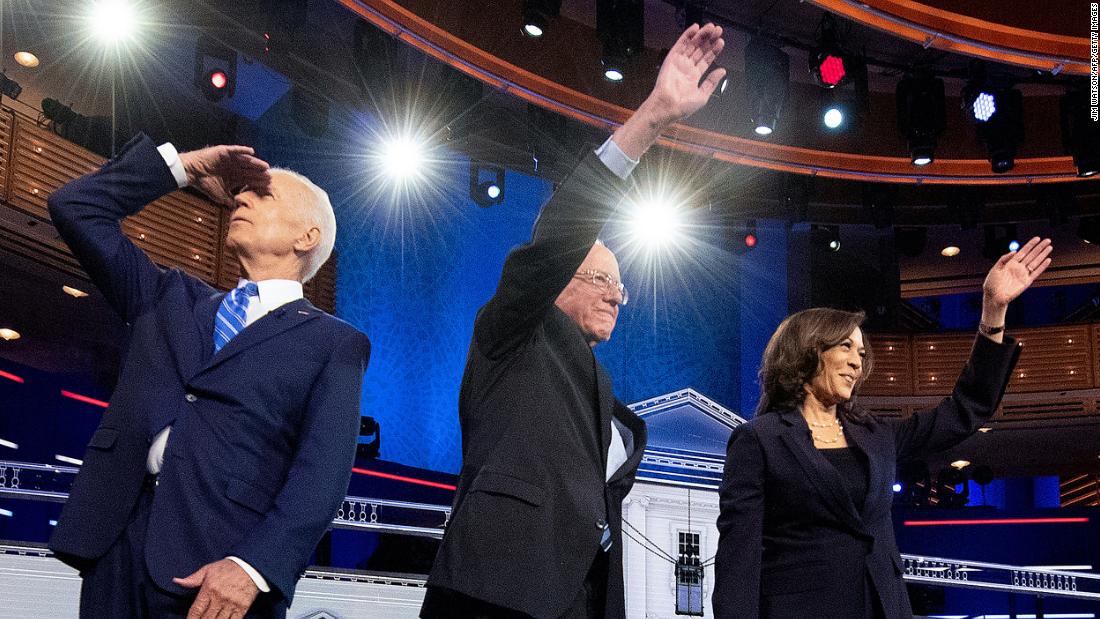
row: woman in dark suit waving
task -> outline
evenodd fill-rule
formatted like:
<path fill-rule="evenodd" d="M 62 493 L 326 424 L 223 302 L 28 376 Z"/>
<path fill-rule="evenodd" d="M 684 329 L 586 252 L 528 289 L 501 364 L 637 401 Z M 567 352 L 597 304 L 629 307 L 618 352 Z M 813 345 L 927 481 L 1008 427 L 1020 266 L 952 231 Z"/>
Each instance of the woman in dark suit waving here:
<path fill-rule="evenodd" d="M 952 447 L 976 431 L 997 408 L 1020 348 L 1002 333 L 1008 304 L 1030 286 L 1050 263 L 1051 241 L 1034 238 L 1017 252 L 1004 255 L 991 269 L 983 285 L 983 311 L 979 330 L 968 362 L 949 397 L 934 408 L 900 421 L 877 419 L 852 404 L 855 394 L 872 369 L 871 351 L 860 327 L 864 314 L 817 308 L 794 314 L 782 322 L 766 346 L 760 371 L 762 396 L 753 419 L 733 430 L 728 446 L 724 477 L 720 491 L 719 542 L 713 599 L 715 616 L 721 619 L 899 619 L 912 617 L 891 521 L 892 486 L 896 463 Z"/>

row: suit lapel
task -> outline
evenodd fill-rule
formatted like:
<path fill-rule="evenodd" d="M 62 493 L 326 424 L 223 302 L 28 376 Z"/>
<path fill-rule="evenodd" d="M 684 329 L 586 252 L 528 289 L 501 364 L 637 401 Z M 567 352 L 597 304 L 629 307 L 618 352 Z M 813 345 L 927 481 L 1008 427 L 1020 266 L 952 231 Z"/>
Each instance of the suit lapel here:
<path fill-rule="evenodd" d="M 213 326 L 217 309 L 223 300 L 226 293 L 214 293 L 196 302 L 193 313 L 197 331 L 200 335 L 201 347 L 201 356 L 198 365 L 193 369 L 198 370 L 208 362 L 213 354 Z"/>
<path fill-rule="evenodd" d="M 303 323 L 320 316 L 321 312 L 303 298 L 284 305 L 260 318 L 243 330 L 226 344 L 217 354 L 210 358 L 199 373 L 209 371 L 251 347 L 263 342 Z M 211 314 L 210 339 L 212 343 L 213 314 Z"/>
<path fill-rule="evenodd" d="M 779 413 L 784 424 L 781 434 L 782 439 L 798 461 L 806 476 L 817 489 L 824 502 L 842 522 L 859 531 L 863 530 L 862 522 L 838 472 L 813 445 L 810 430 L 804 419 L 798 411 L 791 410 Z"/>
<path fill-rule="evenodd" d="M 627 460 L 613 474 L 608 483 L 616 482 L 637 469 L 643 457 L 647 439 L 647 428 L 644 421 L 623 404 L 616 402 L 613 408 L 614 418 L 618 419 L 632 435 L 633 441 L 633 451 L 627 455 Z"/>
<path fill-rule="evenodd" d="M 612 413 L 615 402 L 610 378 L 599 363 L 594 354 L 592 356 L 597 379 L 599 436 L 601 448 L 601 462 L 602 470 L 606 472 L 608 451 L 610 446 L 611 436 L 610 428 Z"/>
<path fill-rule="evenodd" d="M 877 503 L 877 499 L 880 489 L 884 488 L 887 481 L 886 477 L 888 472 L 886 464 L 878 456 L 878 451 L 874 442 L 875 438 L 872 428 L 856 423 L 850 423 L 845 426 L 846 436 L 852 445 L 863 453 L 867 460 L 869 469 L 869 482 L 867 495 L 862 512 L 863 521 L 867 521 Z"/>

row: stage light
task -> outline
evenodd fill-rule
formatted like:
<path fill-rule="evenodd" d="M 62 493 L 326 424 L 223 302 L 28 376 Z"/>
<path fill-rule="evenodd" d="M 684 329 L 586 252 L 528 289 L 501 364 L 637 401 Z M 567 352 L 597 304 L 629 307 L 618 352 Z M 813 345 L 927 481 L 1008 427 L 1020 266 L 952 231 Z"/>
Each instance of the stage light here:
<path fill-rule="evenodd" d="M 992 171 L 998 175 L 1013 169 L 1017 146 L 1023 139 L 1023 101 L 1021 91 L 1010 88 L 991 88 L 980 77 L 973 80 L 963 91 L 963 97 L 975 120 L 978 137 L 986 144 Z"/>
<path fill-rule="evenodd" d="M 654 250 L 673 243 L 678 237 L 680 228 L 683 224 L 682 209 L 678 202 L 668 197 L 660 196 L 655 196 L 635 202 L 630 217 L 630 225 L 631 231 L 636 240 L 644 246 Z"/>
<path fill-rule="evenodd" d="M 392 179 L 398 181 L 410 180 L 420 175 L 422 166 L 426 163 L 424 148 L 420 141 L 406 136 L 398 136 L 385 142 L 383 146 L 382 162 L 385 173 Z"/>
<path fill-rule="evenodd" d="M 990 93 L 982 91 L 976 97 L 971 107 L 974 118 L 978 121 L 983 122 L 989 121 L 991 117 L 995 114 L 997 109 L 994 95 Z"/>
<path fill-rule="evenodd" d="M 901 492 L 903 488 L 902 484 L 896 482 L 892 485 L 892 489 L 894 493 L 899 493 Z"/>
<path fill-rule="evenodd" d="M 1020 248 L 1020 244 L 1018 240 L 1012 239 L 1008 244 L 1008 250 L 1011 252 L 1017 252 Z"/>
<path fill-rule="evenodd" d="M 838 43 L 836 22 L 831 13 L 825 13 L 819 25 L 818 47 L 811 52 L 809 58 L 810 70 L 818 84 L 826 88 L 834 88 L 845 82 L 851 75 L 851 65 L 854 60 L 844 54 Z"/>
<path fill-rule="evenodd" d="M 754 249 L 759 244 L 759 238 L 757 234 L 756 224 L 756 220 L 748 220 L 742 225 L 734 229 L 733 234 L 733 253 L 738 255 L 746 253 Z"/>
<path fill-rule="evenodd" d="M 0 73 L 0 94 L 8 97 L 12 99 L 17 99 L 23 90 L 20 84 L 5 75 L 7 74 Z"/>
<path fill-rule="evenodd" d="M 194 78 L 196 86 L 208 100 L 215 102 L 227 97 L 233 98 L 235 91 L 237 72 L 237 52 L 223 45 L 207 35 L 201 35 L 197 41 L 194 65 Z"/>
<path fill-rule="evenodd" d="M 84 291 L 70 286 L 64 285 L 62 288 L 63 292 L 75 298 L 83 298 L 88 296 L 88 293 Z"/>
<path fill-rule="evenodd" d="M 1080 218 L 1077 233 L 1078 237 L 1086 243 L 1096 245 L 1100 245 L 1100 216 L 1087 216 Z"/>
<path fill-rule="evenodd" d="M 971 464 L 970 461 L 962 459 L 951 462 L 951 466 L 959 471 L 965 468 Z"/>
<path fill-rule="evenodd" d="M 835 225 L 812 224 L 811 227 L 811 243 L 815 246 L 833 252 L 839 251 L 841 247 L 841 240 L 839 230 L 839 226 Z"/>
<path fill-rule="evenodd" d="M 1068 91 L 1062 98 L 1060 104 L 1062 141 L 1066 152 L 1071 155 L 1079 177 L 1085 178 L 1093 176 L 1100 172 L 1100 124 L 1091 120 L 1090 94 L 1086 89 Z"/>
<path fill-rule="evenodd" d="M 490 166 L 471 161 L 469 172 L 469 195 L 474 202 L 483 208 L 502 203 L 504 199 L 505 175 L 504 168 L 497 166 Z"/>
<path fill-rule="evenodd" d="M 380 425 L 372 416 L 362 416 L 360 420 L 360 427 L 356 450 L 356 455 L 357 459 L 375 459 L 379 457 L 380 453 Z"/>
<path fill-rule="evenodd" d="M 220 90 L 225 88 L 228 82 L 228 79 L 224 71 L 218 70 L 212 70 L 209 75 L 209 81 L 213 88 Z"/>
<path fill-rule="evenodd" d="M 778 48 L 754 37 L 745 47 L 745 66 L 746 84 L 751 126 L 756 134 L 762 136 L 772 135 L 787 98 L 789 86 L 789 57 Z"/>
<path fill-rule="evenodd" d="M 827 128 L 832 129 L 838 128 L 843 124 L 844 118 L 843 112 L 838 107 L 834 106 L 827 109 L 823 116 L 823 122 Z"/>
<path fill-rule="evenodd" d="M 942 256 L 947 257 L 953 257 L 958 255 L 961 251 L 959 247 L 955 246 L 946 246 L 940 252 Z"/>
<path fill-rule="evenodd" d="M 0 328 L 0 339 L 7 341 L 13 341 L 18 339 L 22 336 L 18 331 L 4 327 L 6 328 Z"/>
<path fill-rule="evenodd" d="M 601 62 L 605 79 L 618 83 L 624 79 L 626 62 L 644 48 L 644 0 L 596 0 L 596 29 L 601 43 L 602 53 Z"/>
<path fill-rule="evenodd" d="M 550 20 L 557 17 L 560 12 L 561 0 L 525 0 L 523 11 L 523 33 L 527 36 L 534 38 L 541 37 L 549 27 Z"/>
<path fill-rule="evenodd" d="M 40 62 L 38 57 L 33 53 L 26 51 L 19 51 L 14 54 L 15 61 L 20 65 L 27 68 L 35 68 L 39 66 Z"/>
<path fill-rule="evenodd" d="M 99 0 L 93 2 L 87 16 L 88 22 L 92 35 L 101 42 L 109 45 L 123 43 L 133 38 L 137 31 L 137 14 L 129 0 Z"/>
<path fill-rule="evenodd" d="M 938 138 L 946 126 L 944 84 L 942 80 L 928 75 L 915 75 L 907 77 L 900 81 L 896 90 L 897 120 L 898 128 L 907 138 L 912 164 L 923 167 L 933 162 Z"/>

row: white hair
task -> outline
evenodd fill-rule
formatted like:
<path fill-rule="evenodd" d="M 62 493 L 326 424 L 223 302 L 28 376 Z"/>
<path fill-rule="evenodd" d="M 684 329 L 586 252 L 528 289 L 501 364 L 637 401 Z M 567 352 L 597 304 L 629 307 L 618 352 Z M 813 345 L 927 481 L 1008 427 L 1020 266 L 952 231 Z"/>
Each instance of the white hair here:
<path fill-rule="evenodd" d="M 307 256 L 302 280 L 303 284 L 311 280 L 330 257 L 334 247 L 336 235 L 336 220 L 330 200 L 327 193 L 305 176 L 292 170 L 281 168 L 271 168 L 270 173 L 275 174 L 284 174 L 296 180 L 309 190 L 308 194 L 314 198 L 300 208 L 308 223 L 317 226 L 320 232 L 320 241 Z"/>

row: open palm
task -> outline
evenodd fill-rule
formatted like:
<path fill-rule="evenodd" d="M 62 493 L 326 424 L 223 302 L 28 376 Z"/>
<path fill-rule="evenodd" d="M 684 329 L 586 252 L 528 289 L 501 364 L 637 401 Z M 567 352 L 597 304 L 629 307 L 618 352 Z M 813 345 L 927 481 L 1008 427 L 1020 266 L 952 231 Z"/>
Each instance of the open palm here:
<path fill-rule="evenodd" d="M 1004 255 L 996 262 L 987 275 L 983 287 L 985 299 L 997 306 L 1006 306 L 1030 286 L 1046 269 L 1051 263 L 1050 255 L 1053 248 L 1050 240 L 1034 237 L 1016 252 L 1011 252 Z"/>
<path fill-rule="evenodd" d="M 683 32 L 676 43 L 670 50 L 659 72 L 652 96 L 659 109 L 671 123 L 690 115 L 705 105 L 709 98 L 726 74 L 726 70 L 722 68 L 714 69 L 703 79 L 705 73 L 723 49 L 724 41 L 721 37 L 722 31 L 720 27 L 708 23 L 704 26 L 693 25 Z"/>

